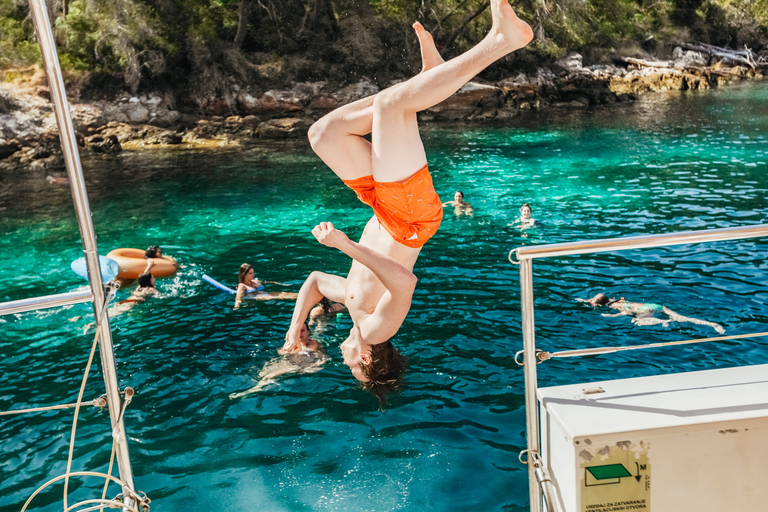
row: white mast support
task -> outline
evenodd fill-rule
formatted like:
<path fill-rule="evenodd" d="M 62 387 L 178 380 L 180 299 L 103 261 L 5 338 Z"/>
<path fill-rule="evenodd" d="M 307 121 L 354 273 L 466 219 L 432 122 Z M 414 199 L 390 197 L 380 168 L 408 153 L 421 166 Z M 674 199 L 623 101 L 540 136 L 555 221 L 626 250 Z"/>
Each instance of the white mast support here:
<path fill-rule="evenodd" d="M 125 483 L 123 492 L 127 499 L 134 496 L 134 486 L 127 441 L 122 417 L 120 413 L 122 409 L 119 385 L 117 379 L 112 339 L 108 316 L 104 310 L 107 306 L 105 302 L 105 293 L 100 270 L 96 240 L 73 124 L 70 116 L 69 107 L 46 5 L 44 0 L 30 0 L 31 13 L 37 34 L 57 123 L 66 167 L 68 174 L 88 272 L 90 287 L 93 293 L 93 307 L 99 333 L 99 347 L 108 405 L 116 446 L 116 456 L 121 480 Z"/>
<path fill-rule="evenodd" d="M 527 451 L 530 512 L 542 512 L 541 490 L 536 476 L 537 464 L 541 462 L 539 456 L 540 446 L 537 395 L 536 357 L 532 273 L 532 263 L 530 259 L 520 260 L 521 305 L 524 354 L 524 370 L 527 442 Z"/>

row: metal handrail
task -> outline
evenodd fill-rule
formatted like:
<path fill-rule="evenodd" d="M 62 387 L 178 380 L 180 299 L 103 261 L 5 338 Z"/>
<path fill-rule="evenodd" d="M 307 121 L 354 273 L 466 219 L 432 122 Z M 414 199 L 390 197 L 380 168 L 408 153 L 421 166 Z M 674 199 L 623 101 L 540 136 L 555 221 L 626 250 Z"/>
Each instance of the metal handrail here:
<path fill-rule="evenodd" d="M 721 241 L 759 237 L 768 235 L 768 223 L 754 226 L 680 232 L 676 233 L 593 240 L 554 244 L 520 247 L 514 250 L 518 260 L 541 258 L 570 255 L 648 248 L 677 245 Z"/>
<path fill-rule="evenodd" d="M 56 307 L 78 304 L 88 302 L 92 302 L 94 299 L 93 295 L 89 289 L 53 295 L 36 297 L 32 298 L 0 303 L 0 316 Z"/>
<path fill-rule="evenodd" d="M 45 0 L 29 0 L 30 12 L 36 31 L 49 88 L 66 168 L 68 175 L 86 263 L 90 288 L 87 299 L 84 295 L 76 296 L 80 292 L 24 300 L 4 305 L 5 314 L 13 308 L 22 308 L 15 311 L 38 309 L 30 307 L 37 301 L 38 307 L 44 307 L 91 301 L 97 323 L 99 350 L 108 406 L 116 449 L 116 457 L 127 506 L 134 506 L 134 482 L 128 451 L 127 437 L 121 413 L 123 409 L 117 377 L 112 338 L 108 315 L 104 314 L 108 305 L 105 299 L 106 295 L 100 270 L 96 240 L 74 128 L 70 114 L 70 110 Z"/>
<path fill-rule="evenodd" d="M 535 334 L 532 271 L 532 260 L 538 258 L 584 254 L 591 253 L 662 247 L 677 245 L 724 241 L 768 236 L 768 224 L 754 226 L 681 232 L 677 233 L 582 241 L 566 243 L 519 247 L 513 250 L 517 257 L 520 271 L 522 329 L 524 361 L 537 361 Z M 537 364 L 524 364 L 527 442 L 527 451 L 530 458 L 538 458 L 540 451 L 540 429 L 537 399 Z M 542 491 L 538 484 L 535 464 L 528 464 L 530 512 L 542 512 Z"/>

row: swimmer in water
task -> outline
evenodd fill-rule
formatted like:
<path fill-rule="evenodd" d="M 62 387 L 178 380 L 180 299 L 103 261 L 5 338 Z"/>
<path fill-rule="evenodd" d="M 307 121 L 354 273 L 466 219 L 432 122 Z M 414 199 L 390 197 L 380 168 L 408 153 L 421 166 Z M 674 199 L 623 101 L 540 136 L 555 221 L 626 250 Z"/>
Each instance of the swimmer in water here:
<path fill-rule="evenodd" d="M 346 307 L 344 304 L 332 302 L 324 296 L 317 305 L 309 312 L 310 321 L 316 320 L 320 317 L 334 315 L 341 312 L 346 311 Z"/>
<path fill-rule="evenodd" d="M 172 257 L 163 255 L 162 250 L 159 246 L 153 245 L 154 246 L 149 246 L 145 252 L 144 258 L 147 259 L 147 265 L 145 268 L 144 273 L 151 273 L 152 267 L 159 261 L 164 260 L 173 264 L 177 271 L 180 267 L 180 266 L 176 259 Z"/>
<path fill-rule="evenodd" d="M 334 110 L 312 125 L 308 133 L 312 149 L 344 183 L 352 189 L 361 201 L 373 208 L 374 214 L 367 224 L 359 242 L 352 241 L 330 222 L 322 222 L 311 233 L 323 245 L 337 249 L 353 260 L 347 277 L 313 271 L 301 288 L 286 337 L 285 350 L 292 353 L 298 345 L 298 334 L 310 311 L 323 296 L 346 305 L 354 325 L 341 347 L 344 360 L 354 377 L 383 404 L 388 394 L 400 388 L 406 361 L 391 342 L 407 316 L 417 281 L 413 268 L 425 243 L 436 233 L 442 219 L 442 204 L 434 188 L 417 122 L 417 114 L 447 99 L 483 70 L 506 55 L 527 45 L 534 38 L 530 26 L 516 16 L 507 0 L 490 0 L 492 26 L 485 38 L 467 52 L 446 62 L 438 53 L 431 35 L 417 22 L 413 25 L 421 47 L 423 71 L 408 80 Z"/>
<path fill-rule="evenodd" d="M 519 208 L 520 216 L 511 226 L 515 226 L 524 229 L 531 227 L 542 224 L 536 220 L 531 217 L 532 213 L 532 209 L 529 203 L 525 203 Z"/>
<path fill-rule="evenodd" d="M 709 326 L 716 330 L 720 334 L 726 332 L 722 326 L 716 323 L 683 316 L 660 304 L 631 302 L 625 300 L 623 297 L 619 299 L 609 299 L 604 293 L 600 293 L 588 300 L 582 299 L 577 300 L 588 303 L 593 306 L 606 306 L 619 312 L 615 314 L 609 314 L 605 313 L 601 316 L 607 317 L 632 316 L 632 324 L 643 326 L 661 324 L 666 327 L 672 322 L 685 322 Z M 662 313 L 666 315 L 666 319 L 658 318 L 654 315 L 658 313 Z"/>
<path fill-rule="evenodd" d="M 473 216 L 473 208 L 471 204 L 464 201 L 464 194 L 460 191 L 456 191 L 454 195 L 454 200 L 442 204 L 445 207 L 450 206 L 454 206 L 454 212 L 457 217 L 463 214 L 469 216 Z"/>
<path fill-rule="evenodd" d="M 287 354 L 280 351 L 281 356 L 266 363 L 259 373 L 259 382 L 253 387 L 243 392 L 230 394 L 230 399 L 239 398 L 259 391 L 268 385 L 275 382 L 278 377 L 289 374 L 315 373 L 321 369 L 328 358 L 321 344 L 310 338 L 309 326 L 305 321 L 300 332 L 301 351 Z"/>
<path fill-rule="evenodd" d="M 264 291 L 264 283 L 255 278 L 255 272 L 253 266 L 247 263 L 243 263 L 238 270 L 238 284 L 236 293 L 234 309 L 238 309 L 245 294 L 254 294 L 249 297 L 258 300 L 270 300 L 274 299 L 295 300 L 299 294 L 288 292 L 268 292 Z"/>
<path fill-rule="evenodd" d="M 148 273 L 144 273 L 137 276 L 138 286 L 127 299 L 121 301 L 110 308 L 110 316 L 115 316 L 129 310 L 138 303 L 144 302 L 147 298 L 161 295 L 155 286 L 155 277 Z"/>

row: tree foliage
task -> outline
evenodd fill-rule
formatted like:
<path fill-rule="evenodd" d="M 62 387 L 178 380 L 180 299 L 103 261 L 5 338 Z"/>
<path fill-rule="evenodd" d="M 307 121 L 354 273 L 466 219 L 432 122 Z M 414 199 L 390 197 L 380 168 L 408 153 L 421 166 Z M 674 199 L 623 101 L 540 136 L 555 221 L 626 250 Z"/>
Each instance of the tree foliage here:
<path fill-rule="evenodd" d="M 269 87 L 294 81 L 329 80 L 343 85 L 365 75 L 383 84 L 412 74 L 419 69 L 419 50 L 410 24 L 417 19 L 433 34 L 436 44 L 447 59 L 476 44 L 490 28 L 491 20 L 488 0 L 206 0 L 68 0 L 50 5 L 63 61 L 68 68 L 120 79 L 133 93 L 142 88 L 167 88 L 201 104 L 211 97 L 228 97 L 240 86 Z M 531 23 L 537 38 L 529 48 L 506 59 L 496 70 L 539 65 L 545 60 L 560 57 L 572 50 L 603 56 L 620 47 L 638 46 L 648 41 L 668 41 L 687 36 L 718 44 L 759 44 L 768 36 L 768 0 L 519 0 L 513 5 L 520 16 Z M 0 0 L 0 67 L 21 66 L 39 60 L 27 5 L 20 0 Z"/>

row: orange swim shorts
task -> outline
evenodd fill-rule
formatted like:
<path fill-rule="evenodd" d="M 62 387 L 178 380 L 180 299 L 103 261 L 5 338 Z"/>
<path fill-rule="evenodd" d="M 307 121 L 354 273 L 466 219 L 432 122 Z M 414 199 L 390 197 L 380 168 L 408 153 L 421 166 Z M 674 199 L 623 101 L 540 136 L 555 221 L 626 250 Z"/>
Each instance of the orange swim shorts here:
<path fill-rule="evenodd" d="M 345 184 L 353 190 L 362 202 L 372 207 L 379 222 L 396 241 L 409 247 L 420 248 L 438 231 L 443 215 L 441 201 L 435 190 L 426 164 L 422 169 L 403 182 L 377 182 L 370 176 L 349 180 L 343 180 Z"/>

